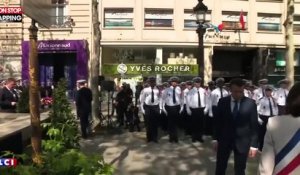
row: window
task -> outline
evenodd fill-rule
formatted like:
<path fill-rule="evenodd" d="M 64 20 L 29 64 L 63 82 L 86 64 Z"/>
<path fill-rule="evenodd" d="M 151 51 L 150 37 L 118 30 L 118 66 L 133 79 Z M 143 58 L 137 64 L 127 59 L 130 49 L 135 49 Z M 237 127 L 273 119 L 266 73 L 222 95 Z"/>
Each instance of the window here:
<path fill-rule="evenodd" d="M 240 16 L 241 18 L 241 12 L 222 12 L 222 18 L 223 30 L 242 30 L 242 22 Z M 245 30 L 247 27 L 247 12 L 242 12 L 244 22 Z"/>
<path fill-rule="evenodd" d="M 294 18 L 294 32 L 300 33 L 300 15 L 295 15 Z"/>
<path fill-rule="evenodd" d="M 68 1 L 66 0 L 51 0 L 52 8 L 51 20 L 52 26 L 50 27 L 68 27 L 70 26 L 66 26 L 65 23 L 67 20 L 68 19 L 67 14 L 66 5 L 67 7 Z"/>
<path fill-rule="evenodd" d="M 258 22 L 257 26 L 258 31 L 281 31 L 281 16 L 278 14 L 272 14 L 258 13 Z"/>
<path fill-rule="evenodd" d="M 192 11 L 194 10 L 186 9 L 184 11 L 184 28 L 197 28 L 198 24 L 196 22 L 196 17 L 194 12 Z M 206 14 L 205 19 L 206 21 L 204 22 L 209 23 L 211 20 L 211 11 L 208 11 Z"/>
<path fill-rule="evenodd" d="M 133 16 L 134 16 L 132 8 L 126 8 L 122 9 L 105 9 L 104 12 L 104 27 L 107 28 L 125 27 L 133 27 Z"/>
<path fill-rule="evenodd" d="M 173 10 L 171 9 L 145 9 L 145 15 L 144 26 L 147 27 L 173 27 Z"/>

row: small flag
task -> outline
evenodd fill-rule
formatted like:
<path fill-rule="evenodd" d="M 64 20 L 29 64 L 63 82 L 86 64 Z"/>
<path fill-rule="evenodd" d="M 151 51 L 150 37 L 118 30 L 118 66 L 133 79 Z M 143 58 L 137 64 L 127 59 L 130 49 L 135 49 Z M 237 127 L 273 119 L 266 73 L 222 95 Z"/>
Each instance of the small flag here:
<path fill-rule="evenodd" d="M 243 12 L 241 9 L 239 21 L 241 25 L 242 30 L 245 30 L 245 24 Z"/>
<path fill-rule="evenodd" d="M 218 30 L 221 31 L 222 31 L 224 27 L 223 23 L 222 23 L 218 25 Z"/>

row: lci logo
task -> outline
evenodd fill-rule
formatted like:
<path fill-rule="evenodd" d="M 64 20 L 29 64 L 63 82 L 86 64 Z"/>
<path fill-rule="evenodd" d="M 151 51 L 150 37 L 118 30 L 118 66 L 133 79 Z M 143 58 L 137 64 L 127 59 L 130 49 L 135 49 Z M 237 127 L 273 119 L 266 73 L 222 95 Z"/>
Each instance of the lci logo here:
<path fill-rule="evenodd" d="M 17 166 L 17 159 L 11 158 L 0 158 L 0 167 L 13 167 Z"/>
<path fill-rule="evenodd" d="M 126 65 L 124 64 L 119 64 L 117 67 L 117 69 L 118 73 L 123 74 L 125 74 L 126 73 L 128 69 Z"/>

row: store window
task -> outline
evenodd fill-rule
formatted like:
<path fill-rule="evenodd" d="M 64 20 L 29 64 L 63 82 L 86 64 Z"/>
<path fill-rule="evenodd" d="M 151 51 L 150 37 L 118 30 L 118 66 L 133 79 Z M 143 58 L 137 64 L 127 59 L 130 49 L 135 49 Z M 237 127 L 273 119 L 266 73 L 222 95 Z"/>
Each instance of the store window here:
<path fill-rule="evenodd" d="M 222 14 L 222 18 L 223 30 L 243 30 L 243 26 L 244 24 L 244 29 L 247 29 L 247 12 L 235 12 L 223 11 Z M 244 20 L 241 20 L 242 19 Z"/>
<path fill-rule="evenodd" d="M 133 16 L 134 16 L 132 8 L 125 8 L 123 9 L 104 9 L 104 27 L 107 28 L 124 27 L 133 27 Z"/>
<path fill-rule="evenodd" d="M 148 47 L 141 48 L 139 47 L 119 47 L 115 46 L 117 47 L 104 47 L 103 50 L 103 63 L 106 64 L 114 64 L 118 63 L 133 64 L 153 64 L 156 58 L 156 48 Z"/>
<path fill-rule="evenodd" d="M 281 21 L 281 15 L 277 14 L 270 14 L 262 13 L 258 13 L 258 22 L 257 27 L 258 25 L 258 31 L 281 31 L 282 22 Z"/>
<path fill-rule="evenodd" d="M 293 22 L 294 26 L 294 32 L 300 33 L 300 15 L 295 15 L 294 18 L 294 24 Z"/>
<path fill-rule="evenodd" d="M 51 0 L 52 7 L 51 16 L 51 27 L 57 28 L 70 27 L 66 25 L 65 25 L 68 20 L 67 10 L 68 0 Z"/>
<path fill-rule="evenodd" d="M 171 9 L 145 9 L 145 13 L 144 26 L 147 27 L 173 27 L 173 10 Z"/>
<path fill-rule="evenodd" d="M 194 10 L 189 9 L 185 9 L 184 12 L 184 28 L 197 28 L 198 24 L 196 22 L 196 17 L 194 12 L 192 11 Z M 209 23 L 211 22 L 211 11 L 208 11 L 206 14 L 206 18 L 205 16 L 206 21 L 204 22 Z"/>

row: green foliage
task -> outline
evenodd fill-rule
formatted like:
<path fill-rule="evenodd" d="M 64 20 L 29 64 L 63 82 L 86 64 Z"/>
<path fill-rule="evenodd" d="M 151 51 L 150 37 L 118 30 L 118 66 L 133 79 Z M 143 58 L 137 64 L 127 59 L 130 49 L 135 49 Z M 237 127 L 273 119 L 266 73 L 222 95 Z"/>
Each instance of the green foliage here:
<path fill-rule="evenodd" d="M 66 81 L 62 79 L 58 83 L 57 88 L 54 89 L 53 96 L 53 103 L 52 107 L 50 111 L 50 123 L 48 123 L 44 124 L 44 128 L 48 129 L 48 133 L 46 134 L 50 137 L 51 143 L 54 140 L 58 142 L 63 142 L 59 145 L 63 145 L 66 149 L 71 148 L 79 148 L 79 138 L 78 125 L 75 117 L 73 113 L 72 114 L 72 109 L 69 101 L 66 95 L 66 89 L 67 85 Z M 43 145 L 47 145 L 50 146 L 48 145 L 46 140 Z"/>
<path fill-rule="evenodd" d="M 17 112 L 20 113 L 29 113 L 29 88 L 27 87 L 25 87 L 21 93 L 20 96 L 20 98 L 17 104 Z"/>
<path fill-rule="evenodd" d="M 65 93 L 66 91 L 66 82 L 62 80 L 58 83 L 58 87 L 54 90 L 53 99 L 53 105 L 49 115 L 52 120 L 48 123 L 44 123 L 43 127 L 46 131 L 47 138 L 42 140 L 43 153 L 42 156 L 44 163 L 40 166 L 33 164 L 31 159 L 22 154 L 18 156 L 23 160 L 24 164 L 19 165 L 14 168 L 6 168 L 0 169 L 0 174 L 29 175 L 109 175 L 113 174 L 113 169 L 111 165 L 105 163 L 102 157 L 93 155 L 94 156 L 88 156 L 81 152 L 79 148 L 79 135 L 78 126 L 75 117 L 72 113 L 71 107 Z M 8 156 L 10 152 L 5 155 Z M 14 155 L 9 157 L 14 157 Z"/>

